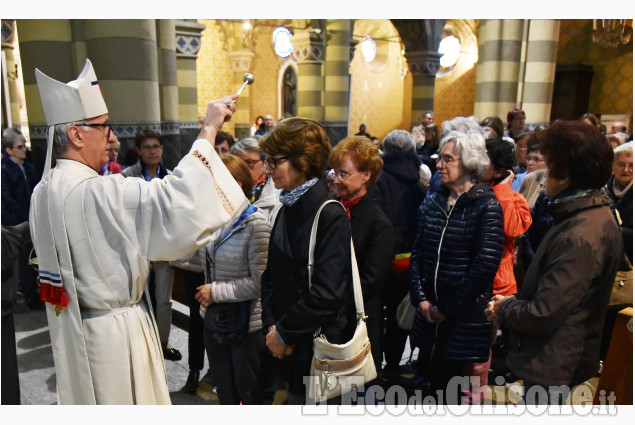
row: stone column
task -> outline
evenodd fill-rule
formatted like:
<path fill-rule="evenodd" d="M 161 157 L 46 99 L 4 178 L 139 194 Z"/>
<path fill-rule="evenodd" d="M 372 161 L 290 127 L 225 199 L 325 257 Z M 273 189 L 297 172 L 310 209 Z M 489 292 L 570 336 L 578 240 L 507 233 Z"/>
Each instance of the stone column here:
<path fill-rule="evenodd" d="M 25 19 L 16 21 L 18 34 L 26 103 L 28 115 L 33 161 L 38 173 L 42 172 L 46 155 L 46 119 L 37 86 L 35 74 L 35 68 L 39 69 L 45 74 L 59 81 L 66 82 L 73 80 L 77 77 L 76 65 L 73 59 L 71 44 L 72 40 L 71 21 L 66 19 L 47 20 L 43 19 Z"/>
<path fill-rule="evenodd" d="M 110 120 L 113 124 L 113 130 L 122 144 L 119 158 L 122 162 L 128 149 L 135 147 L 134 138 L 136 133 L 147 127 L 161 132 L 161 121 L 158 66 L 156 20 L 148 19 L 146 20 L 85 20 L 86 51 L 88 58 L 92 61 L 109 110 Z"/>
<path fill-rule="evenodd" d="M 476 74 L 476 88 L 474 114 L 480 119 L 490 116 L 498 116 L 504 121 L 509 110 L 522 105 L 517 105 L 520 66 L 524 25 L 523 20 L 481 20 L 479 31 L 479 57 Z"/>
<path fill-rule="evenodd" d="M 173 169 L 181 158 L 180 133 L 178 110 L 178 93 L 177 80 L 175 26 L 174 19 L 156 20 L 157 38 L 158 66 L 160 109 L 161 132 L 164 142 L 163 157 L 162 161 L 168 169 Z"/>
<path fill-rule="evenodd" d="M 415 51 L 413 52 L 406 52 L 405 55 L 409 69 L 413 77 L 412 102 L 412 113 L 411 117 L 412 125 L 420 124 L 422 115 L 425 110 L 433 110 L 434 102 L 434 90 L 436 75 L 440 67 L 440 54 L 436 51 Z"/>
<path fill-rule="evenodd" d="M 196 20 L 175 20 L 175 27 L 176 68 L 178 89 L 178 119 L 180 123 L 181 147 L 181 156 L 186 155 L 199 132 L 198 119 L 197 82 L 197 68 L 196 63 L 197 55 L 201 45 L 201 34 L 206 25 L 198 24 Z"/>
<path fill-rule="evenodd" d="M 333 146 L 348 135 L 348 130 L 350 95 L 350 81 L 349 68 L 351 57 L 352 21 L 347 19 L 331 19 L 326 21 L 327 44 L 325 49 L 324 78 L 324 127 Z M 353 46 L 357 43 L 354 41 Z"/>
<path fill-rule="evenodd" d="M 1 47 L 5 57 L 5 61 L 3 64 L 3 69 L 6 65 L 6 71 L 8 75 L 7 82 L 8 87 L 2 86 L 3 94 L 6 88 L 8 88 L 8 92 L 4 94 L 8 96 L 9 102 L 8 109 L 5 103 L 5 96 L 2 97 L 3 123 L 8 127 L 21 128 L 20 115 L 19 100 L 17 84 L 17 76 L 22 70 L 18 68 L 14 55 L 15 29 L 15 21 L 2 19 L 2 38 Z"/>
<path fill-rule="evenodd" d="M 232 51 L 228 53 L 229 60 L 232 71 L 231 89 L 231 93 L 236 93 L 242 85 L 244 80 L 244 73 L 251 71 L 251 63 L 254 53 L 249 50 L 240 50 L 238 51 Z M 250 136 L 249 98 L 251 86 L 247 85 L 236 102 L 237 107 L 236 112 L 231 119 L 234 123 L 234 135 L 237 140 Z"/>
<path fill-rule="evenodd" d="M 322 67 L 324 58 L 324 45 L 321 36 L 313 32 L 298 32 L 291 38 L 294 46 L 293 55 L 298 65 L 297 103 L 298 109 L 298 116 L 313 119 L 320 122 L 324 121 L 324 112 L 322 96 L 324 89 L 324 80 Z"/>
<path fill-rule="evenodd" d="M 522 109 L 525 111 L 528 121 L 533 125 L 545 124 L 549 123 L 552 103 L 560 25 L 560 20 L 530 20 L 527 41 L 527 50 L 526 63 L 521 88 Z"/>

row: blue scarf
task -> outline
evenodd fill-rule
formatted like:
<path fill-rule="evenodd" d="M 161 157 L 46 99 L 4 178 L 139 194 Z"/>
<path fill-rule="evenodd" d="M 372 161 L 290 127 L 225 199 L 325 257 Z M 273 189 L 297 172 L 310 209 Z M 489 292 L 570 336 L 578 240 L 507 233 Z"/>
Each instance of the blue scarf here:
<path fill-rule="evenodd" d="M 315 184 L 316 184 L 319 178 L 314 178 L 309 180 L 298 186 L 289 192 L 284 189 L 281 190 L 280 195 L 280 202 L 286 206 L 291 206 L 306 192 Z"/>

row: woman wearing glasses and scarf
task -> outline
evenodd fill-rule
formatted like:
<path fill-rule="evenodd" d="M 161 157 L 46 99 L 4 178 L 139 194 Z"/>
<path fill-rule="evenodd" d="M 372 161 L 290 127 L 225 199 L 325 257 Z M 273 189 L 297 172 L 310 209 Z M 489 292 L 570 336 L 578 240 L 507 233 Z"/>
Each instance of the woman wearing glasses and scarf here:
<path fill-rule="evenodd" d="M 392 264 L 392 224 L 371 196 L 367 196 L 369 187 L 376 181 L 383 166 L 383 162 L 374 144 L 365 137 L 353 136 L 342 140 L 331 151 L 329 162 L 333 168 L 334 186 L 338 198 L 348 212 L 351 223 L 353 240 L 361 282 L 365 311 L 368 317 L 366 321 L 375 367 L 379 372 L 382 362 L 382 340 L 383 332 L 382 295 L 385 285 L 386 274 Z"/>
<path fill-rule="evenodd" d="M 265 160 L 266 170 L 273 180 L 276 188 L 282 189 L 280 199 L 283 205 L 274 224 L 270 240 L 267 267 L 262 277 L 263 326 L 266 334 L 266 344 L 275 360 L 273 366 L 276 376 L 289 383 L 288 404 L 302 404 L 306 402 L 306 389 L 302 377 L 309 376 L 313 351 L 313 337 L 316 332 L 324 334 L 331 343 L 341 344 L 350 340 L 356 327 L 356 319 L 351 279 L 351 224 L 344 208 L 336 204 L 328 204 L 322 211 L 319 219 L 315 248 L 315 265 L 310 285 L 307 268 L 310 233 L 315 216 L 321 205 L 330 198 L 324 175 L 330 150 L 330 142 L 323 127 L 317 121 L 301 118 L 289 118 L 279 122 L 272 131 L 260 139 L 260 148 L 268 156 Z"/>
<path fill-rule="evenodd" d="M 470 129 L 466 133 L 451 131 L 441 142 L 437 169 L 440 176 L 441 188 L 421 205 L 418 235 L 413 248 L 411 260 L 411 301 L 417 308 L 411 335 L 413 345 L 420 347 L 420 355 L 430 356 L 430 381 L 435 394 L 439 391 L 445 396 L 437 403 L 458 404 L 461 391 L 466 392 L 468 387 L 460 388 L 452 378 L 464 376 L 470 363 L 485 362 L 489 356 L 491 337 L 491 327 L 483 311 L 492 295 L 493 281 L 500 264 L 504 243 L 504 225 L 502 208 L 489 184 L 478 182 L 490 163 L 482 134 Z"/>

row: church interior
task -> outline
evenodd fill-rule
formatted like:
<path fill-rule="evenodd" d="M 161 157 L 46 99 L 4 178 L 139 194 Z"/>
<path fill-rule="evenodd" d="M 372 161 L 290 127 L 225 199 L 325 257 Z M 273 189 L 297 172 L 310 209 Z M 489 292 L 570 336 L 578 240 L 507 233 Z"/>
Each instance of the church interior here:
<path fill-rule="evenodd" d="M 409 130 L 420 123 L 424 111 L 433 111 L 438 126 L 455 117 L 500 117 L 504 122 L 509 111 L 515 108 L 525 110 L 528 130 L 558 119 L 573 120 L 590 111 L 608 127 L 615 122 L 625 123 L 627 133 L 633 134 L 633 19 L 248 19 L 226 18 L 222 19 L 2 19 L 2 129 L 13 127 L 20 129 L 29 146 L 29 159 L 41 174 L 46 156 L 47 122 L 36 84 L 35 68 L 58 81 L 69 82 L 79 74 L 88 58 L 92 62 L 109 112 L 109 121 L 120 144 L 118 162 L 126 166 L 126 153 L 135 149 L 135 134 L 147 128 L 161 132 L 164 144 L 162 162 L 168 169 L 174 168 L 195 140 L 209 101 L 240 91 L 248 73 L 254 78 L 241 92 L 233 118 L 222 128 L 237 140 L 250 136 L 257 118 L 271 114 L 276 122 L 291 116 L 309 117 L 323 124 L 332 145 L 358 132 L 362 123 L 368 132 L 381 140 L 394 129 Z"/>
<path fill-rule="evenodd" d="M 126 151 L 134 146 L 134 135 L 144 127 L 160 131 L 166 140 L 163 162 L 172 169 L 197 136 L 198 122 L 209 101 L 239 90 L 246 72 L 255 77 L 241 94 L 236 115 L 223 129 L 239 139 L 248 135 L 258 116 L 273 115 L 275 122 L 289 116 L 304 116 L 323 123 L 333 145 L 366 124 L 367 132 L 381 139 L 393 129 L 408 129 L 419 123 L 424 110 L 433 110 L 438 124 L 458 116 L 500 116 L 504 121 L 508 111 L 516 107 L 525 110 L 529 128 L 558 119 L 576 119 L 588 111 L 599 116 L 608 127 L 612 121 L 623 121 L 632 133 L 633 95 L 633 59 L 632 20 L 570 19 L 172 19 L 2 19 L 2 61 L 3 83 L 2 126 L 21 127 L 31 148 L 33 162 L 40 171 L 44 161 L 46 122 L 36 85 L 35 67 L 60 81 L 71 81 L 78 73 L 88 57 L 94 64 L 121 148 L 119 160 L 123 162 Z"/>

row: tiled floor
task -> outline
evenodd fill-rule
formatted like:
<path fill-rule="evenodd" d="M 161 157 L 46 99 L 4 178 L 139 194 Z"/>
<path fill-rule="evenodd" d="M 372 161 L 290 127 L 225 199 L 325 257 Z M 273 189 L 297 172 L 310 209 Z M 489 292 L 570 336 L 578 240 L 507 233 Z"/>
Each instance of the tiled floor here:
<path fill-rule="evenodd" d="M 49 405 L 57 403 L 55 388 L 55 373 L 46 316 L 43 310 L 29 310 L 24 303 L 19 303 L 14 314 L 21 395 L 21 403 L 27 405 Z M 166 361 L 166 370 L 172 403 L 176 405 L 208 405 L 219 404 L 214 388 L 203 378 L 196 394 L 192 395 L 179 391 L 185 383 L 188 375 L 187 352 L 187 332 L 185 331 L 188 318 L 188 308 L 174 300 L 173 305 L 173 324 L 171 329 L 170 344 L 181 351 L 183 359 L 177 362 Z M 521 381 L 511 384 L 491 385 L 486 394 L 486 403 L 495 402 L 503 398 L 507 404 L 516 404 L 522 399 L 515 391 L 522 389 Z M 404 381 L 413 376 L 414 369 L 408 364 L 410 349 L 408 345 L 401 365 L 400 380 Z M 584 383 L 590 388 L 589 401 L 593 398 L 598 379 L 594 378 Z M 274 404 L 283 404 L 286 399 L 285 391 L 279 390 L 275 397 Z M 201 375 L 207 371 L 207 359 L 205 359 L 205 366 Z"/>

